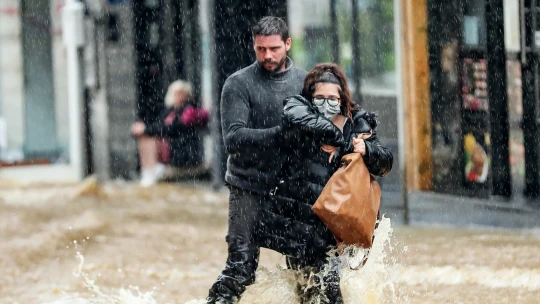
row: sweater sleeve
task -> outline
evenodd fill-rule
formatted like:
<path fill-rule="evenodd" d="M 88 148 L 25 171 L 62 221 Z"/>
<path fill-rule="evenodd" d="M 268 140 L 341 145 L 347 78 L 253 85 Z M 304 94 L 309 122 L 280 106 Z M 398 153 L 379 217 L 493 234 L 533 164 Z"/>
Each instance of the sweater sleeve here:
<path fill-rule="evenodd" d="M 228 78 L 225 83 L 222 91 L 221 102 L 221 121 L 225 150 L 229 153 L 236 153 L 246 146 L 270 147 L 274 144 L 280 133 L 281 127 L 277 126 L 271 128 L 259 129 L 248 128 L 249 119 L 251 110 L 245 85 L 239 84 L 235 78 Z"/>

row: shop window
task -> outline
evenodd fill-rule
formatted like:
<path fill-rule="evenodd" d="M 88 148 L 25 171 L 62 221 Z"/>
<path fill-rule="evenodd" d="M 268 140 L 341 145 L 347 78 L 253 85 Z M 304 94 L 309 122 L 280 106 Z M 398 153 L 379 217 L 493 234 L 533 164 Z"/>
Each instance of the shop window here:
<path fill-rule="evenodd" d="M 360 47 L 362 82 L 362 91 L 364 94 L 381 95 L 396 95 L 396 82 L 395 65 L 396 61 L 394 39 L 394 1 L 390 0 L 359 0 L 357 9 L 359 15 Z M 340 28 L 344 31 L 351 26 L 345 22 L 340 21 Z M 345 14 L 347 9 L 353 9 L 342 5 L 343 14 Z M 350 62 L 344 62 L 345 66 L 349 66 Z"/>
<path fill-rule="evenodd" d="M 394 0 L 358 0 L 356 9 L 358 13 L 360 37 L 360 49 L 355 51 L 353 44 L 352 14 L 353 8 L 353 0 L 289 0 L 288 5 L 290 34 L 293 41 L 291 55 L 298 67 L 308 70 L 318 63 L 333 61 L 332 53 L 335 46 L 333 37 L 337 35 L 339 59 L 339 63 L 350 79 L 354 77 L 352 62 L 356 51 L 360 53 L 361 63 L 362 92 L 370 94 L 380 94 L 384 89 L 385 95 L 396 95 L 395 55 L 394 34 Z M 335 4 L 337 33 L 334 33 L 331 24 L 330 8 L 331 4 Z"/>
<path fill-rule="evenodd" d="M 463 147 L 465 162 L 464 174 L 466 183 L 487 184 L 490 168 L 491 155 L 490 154 L 490 138 L 489 127 L 484 117 L 489 108 L 487 86 L 487 62 L 483 59 L 477 59 L 465 58 L 463 62 L 462 95 L 462 110 L 469 114 L 463 116 L 464 124 L 464 138 Z"/>
<path fill-rule="evenodd" d="M 330 24 L 330 0 L 288 0 L 288 22 L 290 34 L 293 42 L 290 53 L 297 66 L 306 70 L 311 69 L 315 64 L 319 63 L 332 61 L 331 55 L 332 51 Z"/>

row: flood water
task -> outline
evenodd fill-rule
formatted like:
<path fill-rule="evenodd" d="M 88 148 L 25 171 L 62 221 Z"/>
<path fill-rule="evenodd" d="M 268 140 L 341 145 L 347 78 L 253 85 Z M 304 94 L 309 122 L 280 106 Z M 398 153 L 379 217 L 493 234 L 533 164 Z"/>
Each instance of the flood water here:
<path fill-rule="evenodd" d="M 208 289 L 223 267 L 226 255 L 227 192 L 212 192 L 202 187 L 170 184 L 144 189 L 132 184 L 113 183 L 98 187 L 92 180 L 73 185 L 28 185 L 0 182 L 0 303 L 145 303 L 202 303 Z M 519 231 L 422 227 L 393 227 L 390 219 L 384 219 L 377 235 L 372 255 L 364 267 L 356 271 L 345 269 L 342 274 L 342 290 L 347 303 L 537 303 L 540 296 L 540 230 L 523 230 Z M 263 249 L 256 283 L 248 288 L 240 303 L 295 303 L 297 297 L 293 292 L 297 283 L 296 273 L 283 269 L 285 259 L 280 255 Z"/>

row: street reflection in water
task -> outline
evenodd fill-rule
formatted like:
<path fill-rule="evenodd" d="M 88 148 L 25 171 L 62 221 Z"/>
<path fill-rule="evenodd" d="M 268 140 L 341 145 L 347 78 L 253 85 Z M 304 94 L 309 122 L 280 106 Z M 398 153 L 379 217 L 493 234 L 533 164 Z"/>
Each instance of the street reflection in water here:
<path fill-rule="evenodd" d="M 167 184 L 145 189 L 131 184 L 115 183 L 99 186 L 91 179 L 80 184 L 62 185 L 0 183 L 0 240 L 0 303 L 188 303 L 203 303 L 208 289 L 223 267 L 226 256 L 227 192 L 213 192 L 201 186 Z M 377 233 L 373 252 L 365 267 L 357 271 L 345 269 L 342 274 L 342 288 L 346 303 L 537 303 L 540 296 L 540 230 L 525 230 L 521 231 L 419 227 L 392 227 L 390 219 L 384 218 Z M 295 273 L 284 269 L 285 259 L 279 254 L 266 250 L 262 250 L 257 282 L 248 288 L 240 303 L 297 303 Z M 352 257 L 348 262 L 354 264 Z"/>

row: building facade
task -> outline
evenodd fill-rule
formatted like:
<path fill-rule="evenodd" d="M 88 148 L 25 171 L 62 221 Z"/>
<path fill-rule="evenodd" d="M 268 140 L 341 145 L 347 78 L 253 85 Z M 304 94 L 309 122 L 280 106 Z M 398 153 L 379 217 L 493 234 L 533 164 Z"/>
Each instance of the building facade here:
<path fill-rule="evenodd" d="M 21 0 L 5 0 L 0 3 L 0 178 L 13 178 L 27 180 L 71 180 L 78 179 L 69 158 L 69 128 L 67 90 L 65 51 L 62 43 L 61 10 L 64 0 L 37 1 Z"/>
<path fill-rule="evenodd" d="M 176 79 L 187 79 L 194 84 L 197 102 L 210 109 L 213 117 L 212 126 L 201 142 L 205 147 L 205 165 L 219 184 L 225 167 L 219 118 L 219 96 L 223 82 L 231 73 L 254 62 L 250 28 L 260 18 L 268 14 L 287 18 L 293 43 L 290 55 L 298 67 L 308 70 L 317 63 L 331 61 L 341 65 L 349 78 L 355 101 L 368 110 L 378 112 L 381 121 L 380 138 L 396 156 L 395 170 L 382 183 L 387 190 L 398 190 L 403 177 L 409 189 L 479 196 L 500 195 L 507 196 L 522 192 L 534 196 L 538 191 L 538 102 L 535 84 L 536 59 L 535 20 L 526 13 L 534 1 L 525 1 L 522 8 L 517 1 L 489 0 L 440 1 L 436 0 L 281 0 L 249 1 L 235 0 L 104 0 L 85 2 L 88 34 L 85 55 L 88 137 L 85 166 L 103 180 L 138 178 L 137 144 L 128 130 L 141 109 L 160 109 L 168 83 Z M 22 0 L 1 1 L 0 36 L 0 177 L 57 176 L 61 179 L 70 179 L 67 84 L 60 16 L 63 0 L 36 1 Z"/>
<path fill-rule="evenodd" d="M 178 78 L 190 80 L 194 85 L 198 102 L 210 109 L 214 118 L 210 133 L 204 137 L 206 167 L 211 168 L 217 182 L 224 173 L 224 157 L 219 119 L 219 97 L 222 84 L 229 74 L 254 62 L 250 29 L 261 16 L 272 15 L 284 17 L 289 23 L 293 45 L 290 55 L 298 67 L 308 70 L 318 62 L 338 62 L 349 76 L 356 101 L 365 108 L 379 113 L 382 124 L 379 135 L 397 156 L 398 142 L 397 106 L 400 93 L 397 86 L 400 78 L 397 68 L 399 55 L 396 32 L 396 8 L 399 2 L 394 0 L 267 0 L 263 1 L 219 0 L 142 0 L 138 1 L 105 0 L 101 1 L 86 1 L 87 39 L 85 51 L 87 145 L 85 166 L 103 180 L 138 178 L 137 143 L 128 131 L 140 108 L 161 108 L 167 84 Z M 0 177 L 47 179 L 53 176 L 66 180 L 77 180 L 69 174 L 69 129 L 65 51 L 62 44 L 61 11 L 63 0 L 35 1 L 6 0 L 1 2 L 0 35 L 0 126 L 1 162 Z M 399 187 L 399 170 L 395 170 L 385 181 L 386 188 Z"/>

